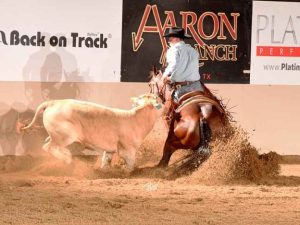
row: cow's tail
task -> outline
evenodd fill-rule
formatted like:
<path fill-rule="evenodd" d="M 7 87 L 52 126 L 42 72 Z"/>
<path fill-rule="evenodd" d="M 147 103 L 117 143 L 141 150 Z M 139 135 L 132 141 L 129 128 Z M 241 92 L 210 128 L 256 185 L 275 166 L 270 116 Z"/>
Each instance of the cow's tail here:
<path fill-rule="evenodd" d="M 40 104 L 36 110 L 35 114 L 31 122 L 29 122 L 31 123 L 20 128 L 21 131 L 23 131 L 32 127 L 36 120 L 39 114 L 45 111 L 46 108 L 50 105 L 51 105 L 51 102 L 50 101 L 44 102 L 41 104 Z"/>

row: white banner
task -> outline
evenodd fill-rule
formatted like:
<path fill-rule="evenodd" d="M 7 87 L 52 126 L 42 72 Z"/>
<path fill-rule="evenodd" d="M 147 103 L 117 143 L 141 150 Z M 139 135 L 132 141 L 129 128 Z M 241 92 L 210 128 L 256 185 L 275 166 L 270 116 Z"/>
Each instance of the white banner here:
<path fill-rule="evenodd" d="M 251 71 L 250 84 L 300 84 L 300 2 L 281 2 L 259 1 L 253 1 L 252 29 L 251 62 Z"/>
<path fill-rule="evenodd" d="M 76 82 L 109 82 L 120 81 L 121 47 L 122 17 L 122 0 L 98 1 L 100 0 L 42 0 L 25 0 L 21 1 L 15 0 L 0 0 L 0 19 L 1 23 L 0 30 L 0 81 L 28 81 L 61 82 L 65 81 Z"/>

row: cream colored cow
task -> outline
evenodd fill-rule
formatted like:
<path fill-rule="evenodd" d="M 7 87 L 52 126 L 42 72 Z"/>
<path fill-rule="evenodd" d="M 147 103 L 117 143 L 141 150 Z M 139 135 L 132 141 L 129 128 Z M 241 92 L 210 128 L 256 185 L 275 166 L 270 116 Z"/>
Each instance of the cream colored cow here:
<path fill-rule="evenodd" d="M 156 120 L 161 114 L 161 110 L 157 110 L 162 106 L 157 101 L 157 97 L 151 94 L 147 94 L 133 99 L 135 107 L 129 110 L 124 110 L 106 107 L 95 103 L 69 99 L 63 100 L 54 100 L 45 102 L 38 106 L 34 117 L 31 123 L 20 129 L 25 130 L 33 126 L 39 113 L 43 113 L 43 124 L 49 135 L 46 140 L 43 149 L 51 154 L 67 163 L 71 163 L 72 159 L 72 155 L 66 147 L 75 142 L 79 142 L 85 147 L 99 152 L 104 150 L 102 161 L 102 167 L 108 160 L 107 155 L 117 153 L 125 160 L 128 170 L 134 169 L 136 151 L 146 136 L 152 129 Z"/>

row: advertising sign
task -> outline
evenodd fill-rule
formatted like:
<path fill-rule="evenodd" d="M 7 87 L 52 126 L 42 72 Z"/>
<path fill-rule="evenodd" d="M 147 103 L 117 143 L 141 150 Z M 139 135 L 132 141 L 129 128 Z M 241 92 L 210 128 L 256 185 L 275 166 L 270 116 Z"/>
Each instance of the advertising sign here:
<path fill-rule="evenodd" d="M 300 2 L 287 2 L 253 1 L 253 10 L 251 60 L 251 84 L 300 84 L 300 13 Z"/>
<path fill-rule="evenodd" d="M 170 27 L 177 26 L 185 28 L 188 34 L 192 36 L 193 40 L 187 40 L 199 53 L 199 68 L 202 78 L 205 82 L 216 83 L 249 83 L 249 74 L 243 72 L 250 69 L 250 56 L 251 18 L 251 1 L 241 1 L 237 0 L 229 1 L 217 0 L 209 1 L 189 0 L 191 1 L 180 0 L 174 1 L 158 0 L 149 2 L 145 0 L 137 1 L 133 4 L 131 0 L 123 0 L 122 55 L 121 81 L 126 81 L 143 82 L 148 81 L 148 74 L 152 64 L 161 67 L 166 66 L 166 61 L 165 57 L 168 46 L 166 39 L 163 36 Z"/>
<path fill-rule="evenodd" d="M 101 1 L 93 0 L 88 1 L 80 0 L 76 1 L 68 0 L 64 1 L 54 0 L 47 0 L 43 1 L 35 0 L 18 1 L 14 0 L 5 0 L 0 2 L 0 50 L 1 66 L 0 81 L 27 81 L 60 82 L 66 81 L 75 82 L 81 82 L 120 81 L 120 77 L 122 14 L 122 0 Z"/>

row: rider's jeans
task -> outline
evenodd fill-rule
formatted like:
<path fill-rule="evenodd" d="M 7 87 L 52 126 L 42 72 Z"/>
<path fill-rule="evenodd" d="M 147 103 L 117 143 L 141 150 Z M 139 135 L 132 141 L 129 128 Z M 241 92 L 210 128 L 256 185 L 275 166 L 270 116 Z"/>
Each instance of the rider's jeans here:
<path fill-rule="evenodd" d="M 204 90 L 200 82 L 199 80 L 199 82 L 195 82 L 191 84 L 183 86 L 179 88 L 174 92 L 173 96 L 173 100 L 176 102 L 178 102 L 181 96 L 182 96 L 187 93 L 198 90 L 199 91 L 204 91 Z"/>

